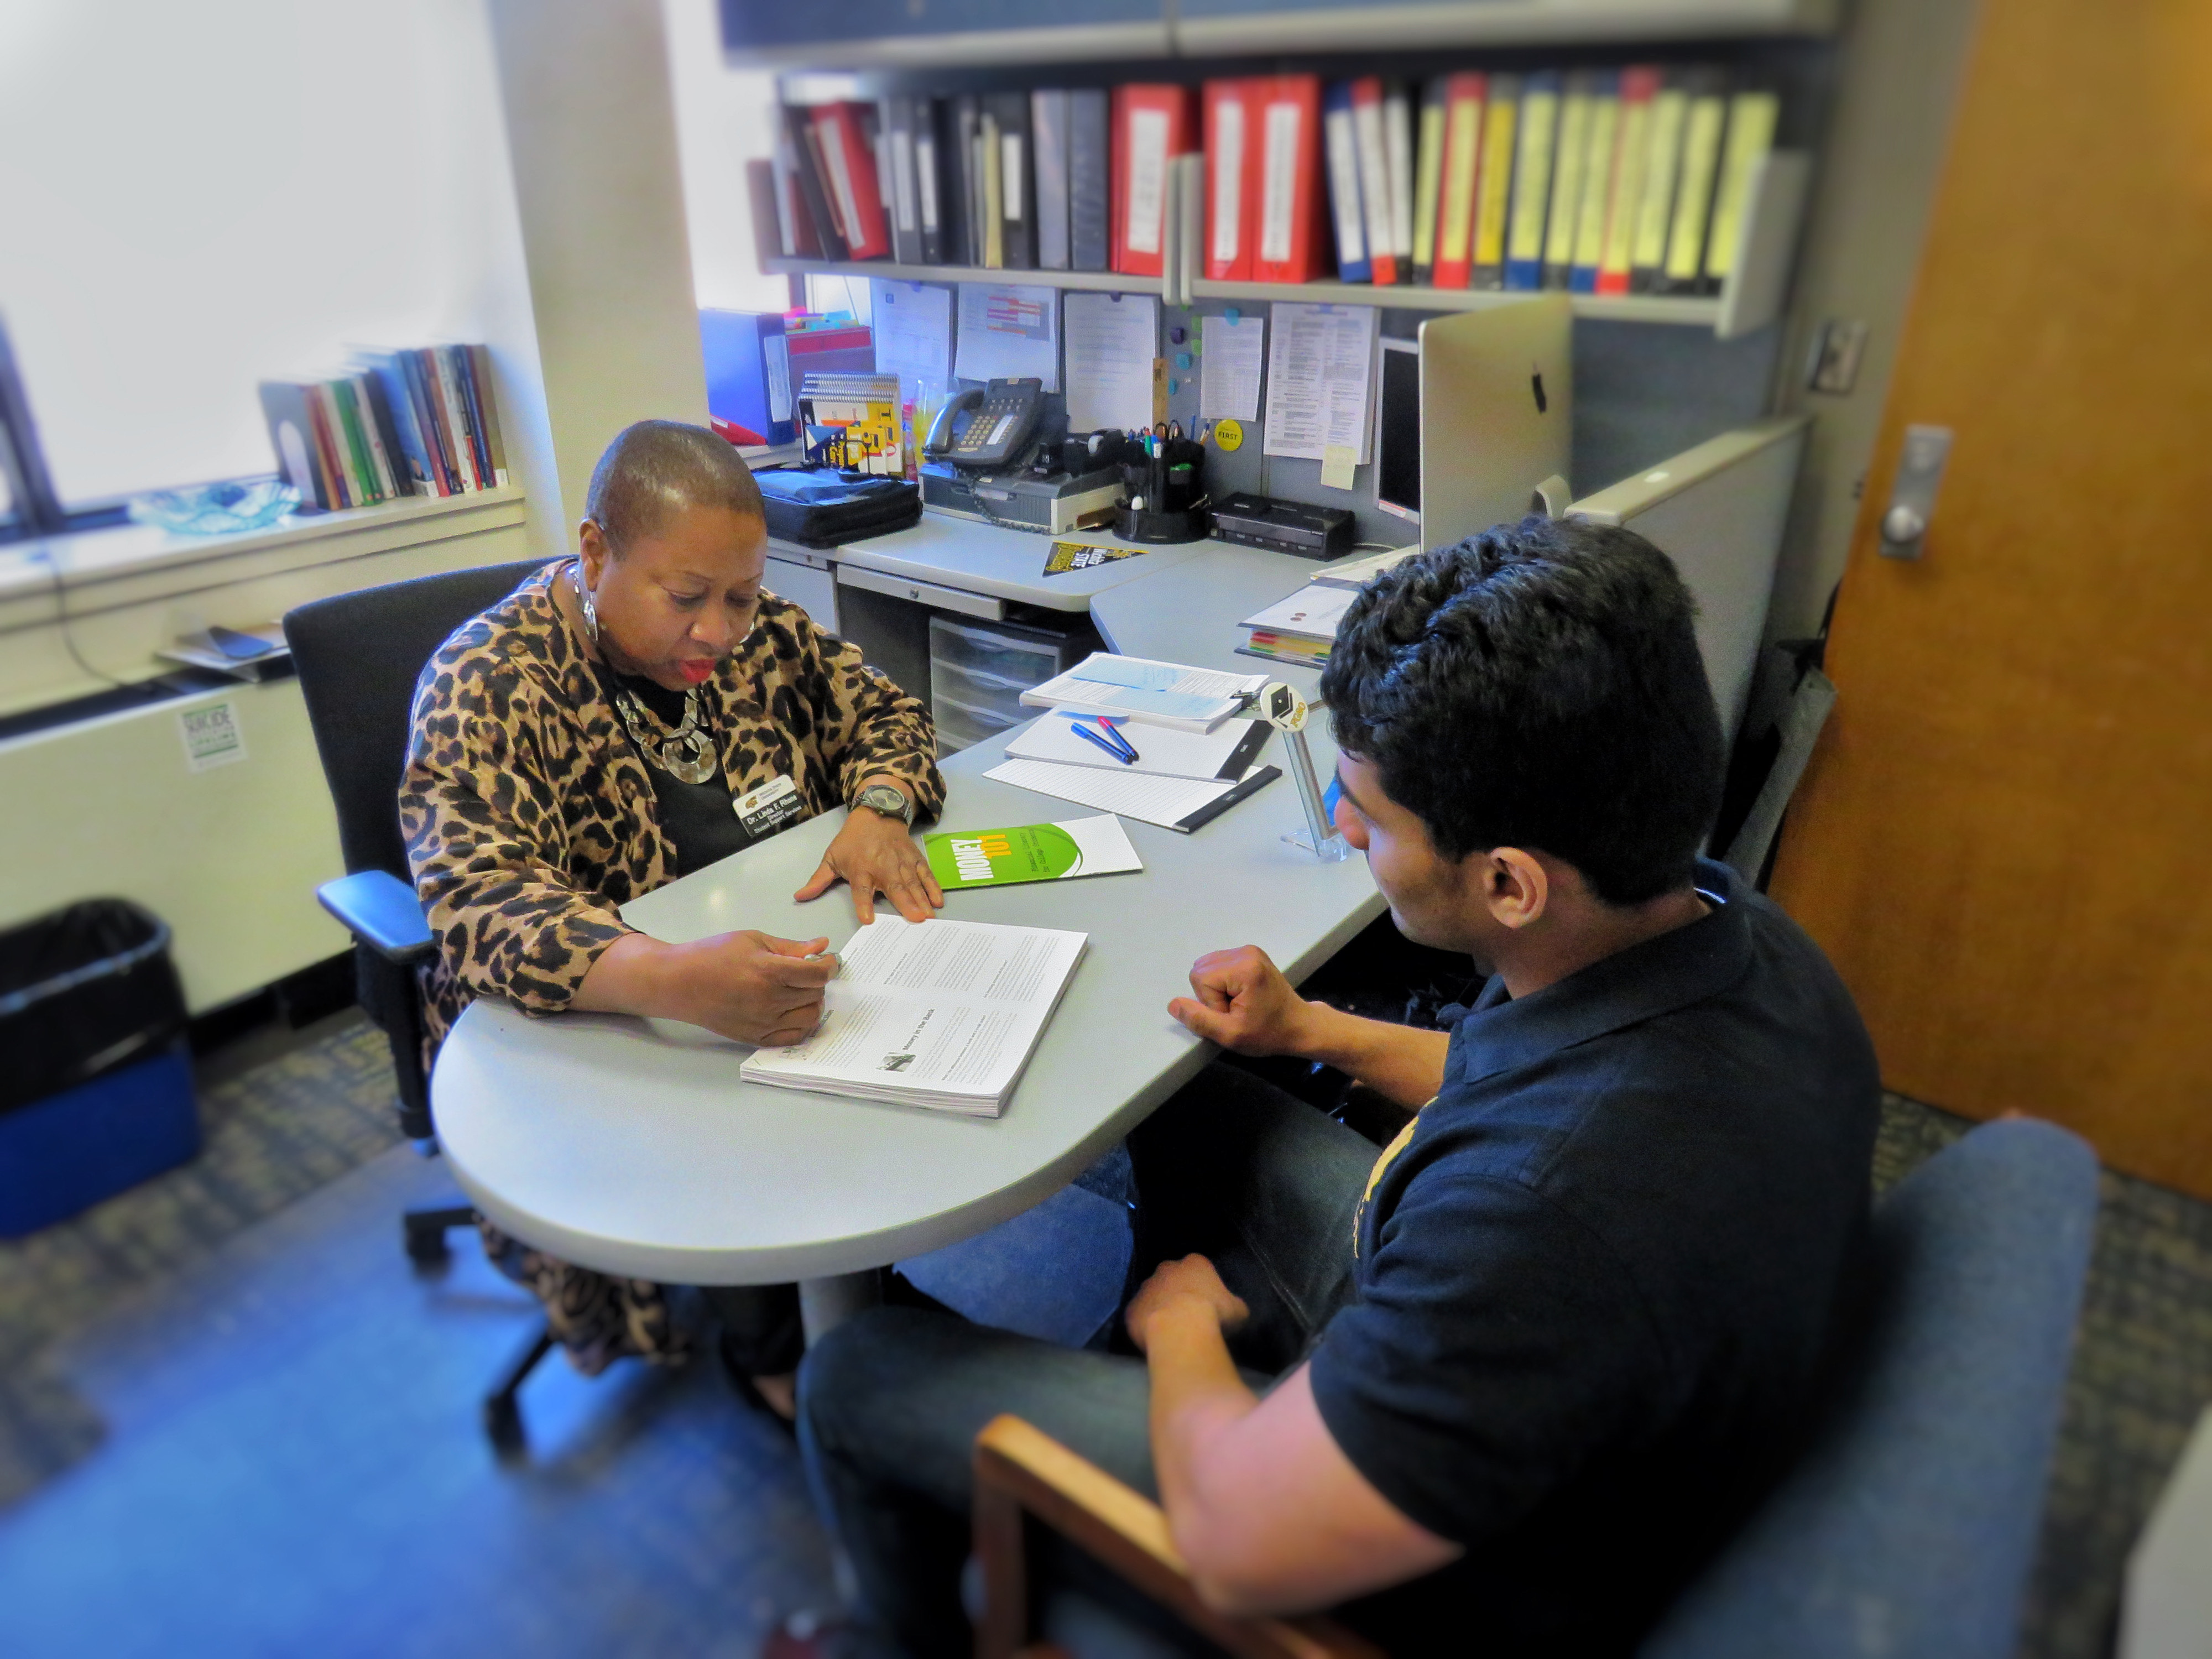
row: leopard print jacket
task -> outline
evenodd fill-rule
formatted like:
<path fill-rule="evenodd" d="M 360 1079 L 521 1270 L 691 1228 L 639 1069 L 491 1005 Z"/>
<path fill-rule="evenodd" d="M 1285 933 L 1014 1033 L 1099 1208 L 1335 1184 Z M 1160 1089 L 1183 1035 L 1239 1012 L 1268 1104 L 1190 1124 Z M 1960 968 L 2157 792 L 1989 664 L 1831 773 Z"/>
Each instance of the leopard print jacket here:
<path fill-rule="evenodd" d="M 507 599 L 456 631 L 429 660 L 417 685 L 399 809 L 412 872 L 440 952 L 422 974 L 426 1072 L 454 1021 L 476 996 L 500 997 L 535 1015 L 562 1010 L 600 953 L 628 931 L 617 907 L 672 880 L 678 857 L 659 822 L 653 783 L 550 587 L 565 561 L 533 574 Z M 732 798 L 782 775 L 794 780 L 811 816 L 851 801 L 864 778 L 888 773 L 909 785 L 920 815 L 934 815 L 944 800 L 931 717 L 923 704 L 863 664 L 858 649 L 818 629 L 799 607 L 764 592 L 753 634 L 701 690 Z M 624 1354 L 670 1364 L 685 1358 L 692 1339 L 659 1285 L 595 1273 L 525 1246 L 482 1223 L 488 1257 L 544 1304 L 550 1330 L 575 1368 L 591 1375 Z"/>
<path fill-rule="evenodd" d="M 562 1012 L 600 953 L 628 931 L 617 908 L 674 878 L 677 855 L 659 820 L 653 783 L 583 651 L 583 642 L 550 594 L 559 563 L 532 574 L 506 600 L 459 628 L 431 658 L 417 685 L 399 809 L 411 870 L 440 951 L 426 975 L 426 1061 L 475 996 L 499 997 L 534 1015 Z M 763 592 L 753 633 L 700 690 L 733 798 L 786 775 L 797 784 L 810 816 L 852 801 L 863 779 L 881 773 L 899 777 L 915 793 L 918 817 L 934 814 L 944 800 L 931 717 L 922 703 L 862 663 L 859 649 L 818 629 L 799 607 Z"/>

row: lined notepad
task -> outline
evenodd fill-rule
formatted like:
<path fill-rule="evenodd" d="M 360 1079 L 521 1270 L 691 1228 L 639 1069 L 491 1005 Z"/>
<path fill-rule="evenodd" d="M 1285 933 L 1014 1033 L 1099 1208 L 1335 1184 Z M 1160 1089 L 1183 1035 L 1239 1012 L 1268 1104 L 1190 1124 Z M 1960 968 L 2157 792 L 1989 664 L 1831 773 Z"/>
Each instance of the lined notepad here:
<path fill-rule="evenodd" d="M 1192 832 L 1281 775 L 1278 767 L 1265 767 L 1235 783 L 1193 781 L 1038 761 L 1011 759 L 985 774 L 992 779 L 1184 833 Z"/>

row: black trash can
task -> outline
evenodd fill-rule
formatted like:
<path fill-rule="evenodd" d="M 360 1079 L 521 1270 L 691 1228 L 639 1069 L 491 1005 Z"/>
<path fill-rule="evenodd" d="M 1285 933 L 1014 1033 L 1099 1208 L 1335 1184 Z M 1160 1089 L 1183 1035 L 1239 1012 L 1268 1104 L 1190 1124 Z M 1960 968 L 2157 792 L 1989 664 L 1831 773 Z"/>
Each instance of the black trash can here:
<path fill-rule="evenodd" d="M 159 919 L 127 900 L 87 900 L 0 934 L 0 1236 L 18 1237 L 62 1219 L 194 1156 L 201 1144 L 180 985 L 168 954 L 170 931 Z"/>

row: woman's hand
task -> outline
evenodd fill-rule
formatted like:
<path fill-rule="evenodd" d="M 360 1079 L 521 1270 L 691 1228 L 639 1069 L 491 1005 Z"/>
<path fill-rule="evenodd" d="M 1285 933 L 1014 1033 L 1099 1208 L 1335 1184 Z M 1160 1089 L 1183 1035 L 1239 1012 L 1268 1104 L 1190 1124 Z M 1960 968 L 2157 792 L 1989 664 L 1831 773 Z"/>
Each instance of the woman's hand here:
<path fill-rule="evenodd" d="M 850 886 L 859 921 L 865 926 L 874 920 L 874 901 L 880 892 L 909 923 L 925 921 L 944 902 L 942 890 L 931 873 L 924 854 L 904 823 L 863 806 L 850 812 L 810 881 L 793 896 L 800 902 L 817 898 L 842 878 Z"/>
<path fill-rule="evenodd" d="M 737 1041 L 765 1046 L 786 1046 L 803 1041 L 821 1020 L 824 988 L 840 966 L 825 938 L 798 942 L 747 930 L 673 945 L 636 933 L 627 933 L 601 953 L 579 986 L 569 1006 L 578 1010 L 679 1019 Z"/>

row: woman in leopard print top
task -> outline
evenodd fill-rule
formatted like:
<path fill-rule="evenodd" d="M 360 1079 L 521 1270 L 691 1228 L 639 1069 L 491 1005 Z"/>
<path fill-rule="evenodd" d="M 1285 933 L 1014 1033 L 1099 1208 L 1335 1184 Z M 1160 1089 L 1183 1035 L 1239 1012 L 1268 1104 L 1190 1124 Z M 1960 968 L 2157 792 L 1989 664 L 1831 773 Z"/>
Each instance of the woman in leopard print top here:
<path fill-rule="evenodd" d="M 651 939 L 621 921 L 619 906 L 779 828 L 842 805 L 853 808 L 801 899 L 848 881 L 864 921 L 878 891 L 915 921 L 943 901 L 907 825 L 942 805 L 929 713 L 792 605 L 763 591 L 767 534 L 757 489 L 735 449 L 706 429 L 658 421 L 627 428 L 594 470 L 576 561 L 548 567 L 447 639 L 418 682 L 399 807 L 417 891 L 441 949 L 424 974 L 428 1059 L 474 997 L 495 996 L 537 1015 L 575 1008 L 679 1018 L 748 1042 L 793 1043 L 817 1023 L 832 961 L 825 940 L 786 941 L 747 930 L 679 945 Z M 609 1279 L 544 1256 L 486 1230 L 495 1256 L 537 1290 L 570 1358 L 589 1372 L 623 1352 L 672 1358 L 685 1347 L 659 1286 Z M 795 1358 L 795 1297 L 719 1297 L 742 1370 L 779 1382 Z"/>

